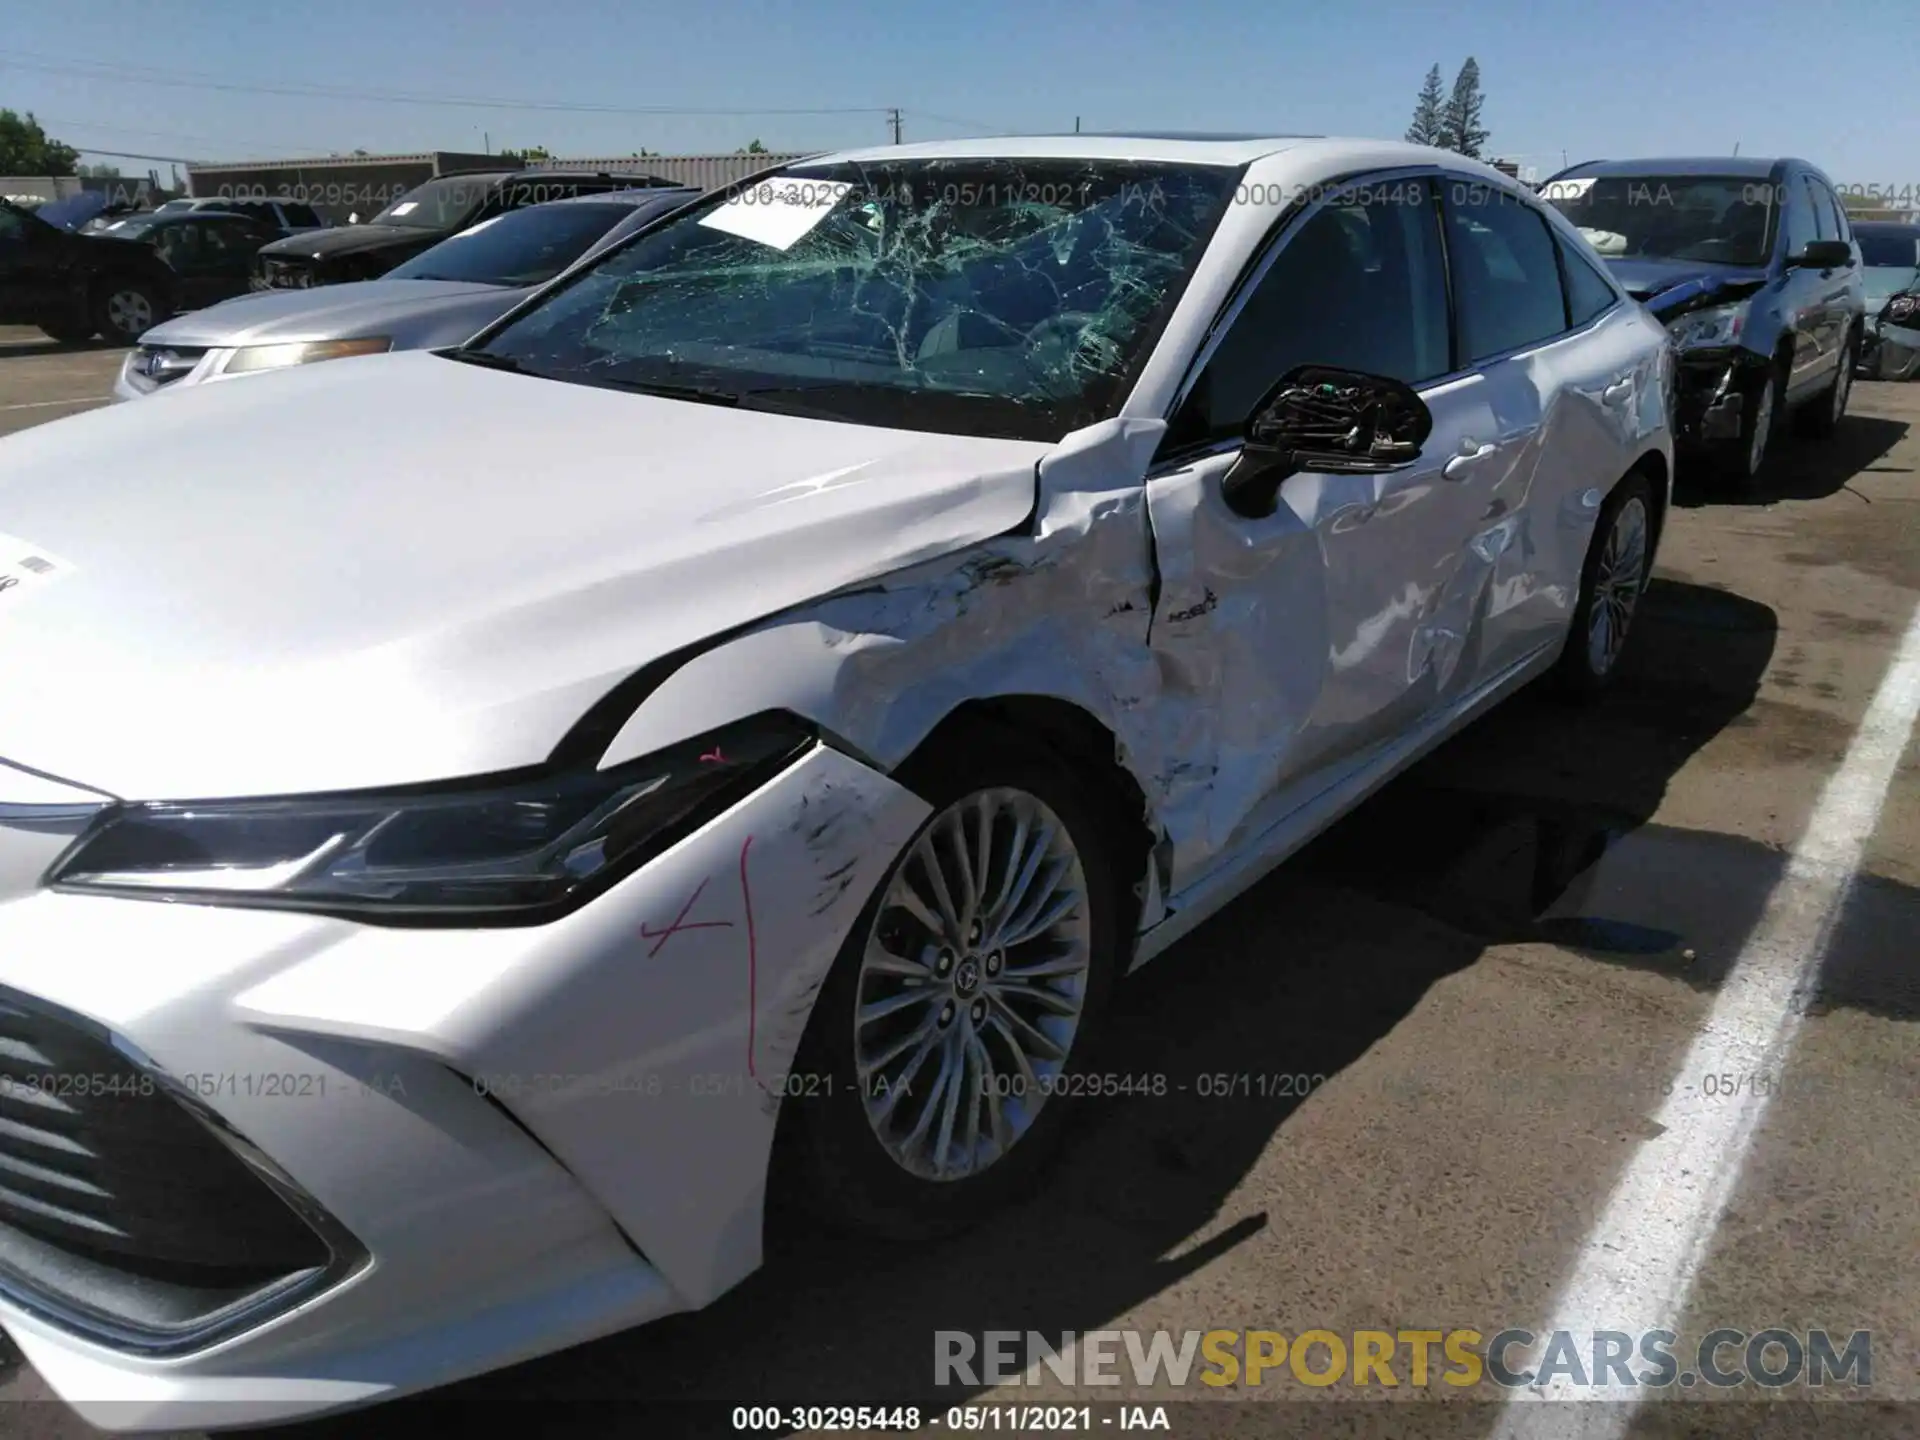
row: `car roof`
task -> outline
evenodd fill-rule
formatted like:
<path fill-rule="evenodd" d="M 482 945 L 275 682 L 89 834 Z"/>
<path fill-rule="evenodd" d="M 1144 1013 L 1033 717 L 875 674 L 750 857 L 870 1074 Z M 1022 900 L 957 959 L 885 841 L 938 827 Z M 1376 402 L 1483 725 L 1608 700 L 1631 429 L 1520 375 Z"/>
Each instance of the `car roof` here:
<path fill-rule="evenodd" d="M 1553 179 L 1618 176 L 1633 177 L 1681 177 L 1686 176 L 1752 178 L 1764 179 L 1771 175 L 1776 167 L 1784 163 L 1814 168 L 1807 163 L 1790 157 L 1778 158 L 1728 156 L 1724 157 L 1654 157 L 1618 160 L 1587 160 L 1557 172 Z"/>
<path fill-rule="evenodd" d="M 1029 158 L 1154 161 L 1237 167 L 1286 150 L 1334 156 L 1344 150 L 1362 150 L 1377 157 L 1385 145 L 1405 150 L 1407 164 L 1430 162 L 1444 154 L 1427 147 L 1354 137 L 1316 136 L 1270 133 L 1186 133 L 1139 130 L 1121 132 L 1017 135 L 877 146 L 819 154 L 794 164 L 871 163 L 886 160 Z M 1478 170 L 1483 162 L 1466 162 Z"/>
<path fill-rule="evenodd" d="M 602 193 L 567 197 L 530 207 L 536 209 L 562 205 L 601 204 L 620 204 L 635 206 L 656 202 L 673 194 L 695 195 L 703 193 L 695 187 L 674 186 L 669 188 L 654 187 L 607 191 Z"/>

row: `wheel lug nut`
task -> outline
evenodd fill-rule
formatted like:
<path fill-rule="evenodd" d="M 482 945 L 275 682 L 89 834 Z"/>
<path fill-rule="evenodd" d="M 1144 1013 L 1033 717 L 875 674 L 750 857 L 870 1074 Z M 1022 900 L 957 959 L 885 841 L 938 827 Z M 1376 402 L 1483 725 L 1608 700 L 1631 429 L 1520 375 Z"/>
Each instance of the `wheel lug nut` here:
<path fill-rule="evenodd" d="M 996 976 L 1000 971 L 1002 964 L 1002 958 L 999 952 L 991 952 L 986 959 L 986 973 L 990 976 Z"/>
<path fill-rule="evenodd" d="M 938 1022 L 942 1027 L 950 1025 L 955 1015 L 955 1007 L 952 1001 L 948 1001 L 943 1006 L 939 1014 Z"/>
<path fill-rule="evenodd" d="M 941 976 L 947 975 L 953 967 L 954 957 L 951 951 L 943 949 L 939 952 L 936 962 L 936 973 Z"/>
<path fill-rule="evenodd" d="M 986 1006 L 984 1001 L 976 1000 L 971 1007 L 971 1019 L 977 1024 L 983 1021 L 986 1015 Z"/>

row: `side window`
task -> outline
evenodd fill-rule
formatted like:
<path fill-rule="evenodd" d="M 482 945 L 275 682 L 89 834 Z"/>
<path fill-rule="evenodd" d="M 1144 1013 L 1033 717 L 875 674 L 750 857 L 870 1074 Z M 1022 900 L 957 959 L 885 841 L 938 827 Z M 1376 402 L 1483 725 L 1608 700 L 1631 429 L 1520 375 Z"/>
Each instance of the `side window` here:
<path fill-rule="evenodd" d="M 311 206 L 303 203 L 294 203 L 284 206 L 287 223 L 294 226 L 319 226 L 323 223 Z"/>
<path fill-rule="evenodd" d="M 1830 186 L 1819 180 L 1813 182 L 1818 196 L 1832 213 L 1834 237 L 1852 243 L 1852 235 L 1850 225 L 1846 217 L 1844 206 Z"/>
<path fill-rule="evenodd" d="M 1577 248 L 1563 237 L 1556 235 L 1566 290 L 1569 322 L 1576 328 L 1586 325 L 1617 303 L 1618 297 L 1611 286 L 1589 259 L 1579 253 Z"/>
<path fill-rule="evenodd" d="M 1431 181 L 1413 180 L 1360 185 L 1330 198 L 1293 229 L 1224 335 L 1169 429 L 1168 449 L 1238 438 L 1259 401 L 1289 371 L 1307 364 L 1353 369 L 1417 384 L 1445 375 L 1451 369 L 1445 280 Z"/>
<path fill-rule="evenodd" d="M 1553 337 L 1568 328 L 1555 242 L 1544 219 L 1528 203 L 1498 187 L 1467 181 L 1450 181 L 1446 187 L 1447 246 L 1454 288 L 1463 360 L 1473 363 Z"/>
<path fill-rule="evenodd" d="M 23 239 L 27 232 L 27 222 L 22 216 L 10 210 L 0 208 L 0 240 Z"/>
<path fill-rule="evenodd" d="M 1833 212 L 1832 202 L 1824 187 L 1810 177 L 1802 176 L 1802 183 L 1806 186 L 1814 216 L 1816 237 L 1823 240 L 1840 239 L 1837 222 Z"/>
<path fill-rule="evenodd" d="M 207 227 L 206 240 L 211 257 L 224 259 L 249 252 L 260 244 L 261 227 L 255 222 L 236 222 Z"/>
<path fill-rule="evenodd" d="M 1783 212 L 1784 254 L 1789 257 L 1798 254 L 1807 244 L 1818 236 L 1811 198 L 1803 181 L 1797 178 L 1784 186 L 1785 204 Z"/>
<path fill-rule="evenodd" d="M 177 268 L 195 262 L 202 252 L 201 227 L 197 222 L 162 226 L 154 242 L 156 249 L 168 264 Z"/>

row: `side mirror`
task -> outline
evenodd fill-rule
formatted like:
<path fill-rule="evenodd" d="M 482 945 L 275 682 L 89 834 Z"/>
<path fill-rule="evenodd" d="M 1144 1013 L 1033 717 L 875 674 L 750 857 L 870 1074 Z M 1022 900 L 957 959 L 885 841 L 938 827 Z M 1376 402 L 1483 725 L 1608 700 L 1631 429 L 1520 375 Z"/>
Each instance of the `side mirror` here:
<path fill-rule="evenodd" d="M 1236 512 L 1254 519 L 1273 513 L 1280 484 L 1291 474 L 1303 472 L 1366 474 L 1393 472 L 1414 464 L 1431 432 L 1434 417 L 1416 392 L 1403 382 L 1382 376 L 1320 366 L 1305 366 L 1288 373 L 1256 407 L 1247 427 L 1241 454 L 1222 482 L 1224 498 Z"/>
<path fill-rule="evenodd" d="M 1847 242 L 1839 240 L 1815 240 L 1807 243 L 1797 255 L 1788 258 L 1789 268 L 1804 268 L 1822 270 L 1845 268 L 1852 263 L 1852 249 Z"/>

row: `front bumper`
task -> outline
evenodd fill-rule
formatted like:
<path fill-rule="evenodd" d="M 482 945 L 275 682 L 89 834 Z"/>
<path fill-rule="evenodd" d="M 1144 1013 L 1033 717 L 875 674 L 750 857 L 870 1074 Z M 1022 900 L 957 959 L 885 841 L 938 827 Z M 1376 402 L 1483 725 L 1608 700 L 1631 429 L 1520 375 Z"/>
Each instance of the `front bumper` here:
<path fill-rule="evenodd" d="M 111 398 L 118 403 L 182 390 L 219 378 L 220 367 L 231 353 L 231 349 L 191 347 L 199 357 L 187 372 L 162 381 L 151 378 L 142 371 L 143 360 L 152 346 L 140 345 L 129 351 L 116 375 Z"/>
<path fill-rule="evenodd" d="M 1920 372 L 1920 326 L 1893 325 L 1870 316 L 1866 322 L 1858 365 L 1859 373 L 1869 378 L 1889 380 L 1911 380 Z"/>
<path fill-rule="evenodd" d="M 1680 354 L 1677 366 L 1676 441 L 1685 448 L 1701 449 L 1736 443 L 1740 438 L 1748 400 L 1771 377 L 1767 360 L 1744 351 L 1718 351 Z"/>
<path fill-rule="evenodd" d="M 53 1389 L 92 1423 L 112 1430 L 193 1429 L 257 1424 L 396 1396 L 516 1362 L 710 1301 L 758 1267 L 767 1170 L 779 1105 L 812 1003 L 862 904 L 928 811 L 916 796 L 839 751 L 817 746 L 770 783 L 584 907 L 548 925 L 480 930 L 392 929 L 306 915 L 27 890 L 0 906 L 0 983 L 21 1008 L 98 1041 L 36 1062 L 56 1091 L 100 1093 L 110 1053 L 157 1082 L 151 1103 L 197 1158 L 169 1166 L 171 1216 L 190 1210 L 220 1145 L 260 1161 L 228 1211 L 291 1246 L 290 1211 L 319 1244 L 264 1255 L 265 1289 L 239 1317 L 156 1349 L 111 1283 L 79 1296 L 70 1275 L 6 1266 L 7 1241 L 22 1236 L 101 1269 L 153 1270 L 151 1259 L 39 1220 L 9 1197 L 9 1142 L 0 1135 L 0 1321 Z M 122 1137 L 108 1167 L 135 1188 L 159 1184 Z M 110 1227 L 145 1236 L 109 1184 L 89 1202 Z M 208 1259 L 205 1225 L 169 1241 Z M 304 1261 L 306 1273 L 274 1291 L 279 1271 Z"/>

